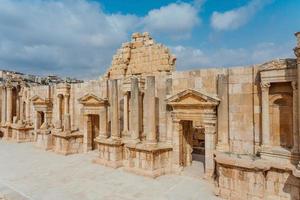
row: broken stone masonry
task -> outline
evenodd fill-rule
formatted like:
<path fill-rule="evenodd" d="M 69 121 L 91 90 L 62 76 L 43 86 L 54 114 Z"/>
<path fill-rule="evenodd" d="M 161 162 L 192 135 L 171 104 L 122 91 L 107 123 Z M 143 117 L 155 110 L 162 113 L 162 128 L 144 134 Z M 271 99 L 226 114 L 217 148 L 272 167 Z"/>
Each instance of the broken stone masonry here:
<path fill-rule="evenodd" d="M 300 33 L 296 33 L 298 43 L 294 51 L 297 59 L 279 59 L 260 64 L 242 67 L 226 68 L 212 68 L 189 71 L 175 71 L 175 58 L 165 46 L 156 43 L 148 33 L 134 33 L 130 42 L 124 43 L 113 58 L 111 66 L 106 73 L 97 80 L 75 83 L 62 82 L 53 84 L 32 84 L 12 78 L 4 78 L 1 87 L 1 129 L 2 139 L 20 142 L 34 142 L 39 148 L 66 155 L 94 150 L 99 153 L 92 162 L 115 168 L 122 167 L 124 170 L 144 176 L 155 177 L 172 173 L 179 174 L 193 162 L 195 154 L 203 155 L 205 166 L 204 172 L 206 180 L 215 182 L 215 194 L 225 199 L 273 199 L 300 200 L 300 105 L 300 94 L 298 88 L 300 81 Z"/>

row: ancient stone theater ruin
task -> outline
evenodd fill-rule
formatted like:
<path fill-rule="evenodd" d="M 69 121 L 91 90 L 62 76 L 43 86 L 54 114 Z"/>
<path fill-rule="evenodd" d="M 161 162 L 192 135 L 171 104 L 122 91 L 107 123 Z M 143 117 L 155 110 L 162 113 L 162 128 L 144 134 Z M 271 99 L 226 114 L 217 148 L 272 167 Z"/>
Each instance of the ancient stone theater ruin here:
<path fill-rule="evenodd" d="M 78 83 L 39 84 L 20 79 L 8 77 L 2 81 L 1 98 L 1 129 L 2 139 L 20 142 L 32 142 L 42 149 L 65 155 L 88 152 L 95 150 L 98 156 L 92 162 L 114 168 L 122 167 L 126 171 L 153 178 L 167 174 L 180 174 L 196 160 L 202 160 L 204 167 L 203 177 L 215 184 L 215 193 L 223 199 L 281 199 L 300 200 L 300 105 L 300 94 L 298 89 L 300 81 L 300 33 L 296 33 L 298 43 L 294 51 L 297 59 L 278 59 L 251 66 L 227 68 L 212 68 L 189 71 L 175 71 L 176 59 L 165 46 L 156 43 L 148 33 L 134 33 L 130 42 L 124 43 L 114 56 L 110 67 L 104 75 L 97 80 Z"/>

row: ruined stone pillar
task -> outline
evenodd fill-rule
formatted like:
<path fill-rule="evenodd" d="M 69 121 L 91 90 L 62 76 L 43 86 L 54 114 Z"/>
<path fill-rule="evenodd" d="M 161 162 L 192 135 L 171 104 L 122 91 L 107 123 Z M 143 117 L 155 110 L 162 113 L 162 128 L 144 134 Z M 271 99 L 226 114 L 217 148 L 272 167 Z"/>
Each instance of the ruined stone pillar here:
<path fill-rule="evenodd" d="M 140 113 L 140 105 L 141 107 L 140 100 L 140 93 L 139 89 L 138 78 L 134 77 L 132 78 L 131 79 L 131 97 L 130 99 L 131 113 L 130 117 L 131 123 L 130 122 L 131 128 L 130 126 L 131 139 L 135 142 L 139 142 L 140 140 L 140 129 L 141 125 L 140 125 L 142 118 L 141 120 Z"/>
<path fill-rule="evenodd" d="M 147 108 L 146 115 L 147 123 L 145 124 L 146 126 L 146 139 L 147 143 L 151 143 L 155 144 L 157 143 L 156 128 L 156 106 L 155 87 L 155 76 L 148 76 L 146 80 L 146 87 L 145 96 L 146 106 L 145 104 L 146 110 Z"/>
<path fill-rule="evenodd" d="M 4 86 L 2 86 L 2 104 L 1 113 L 2 111 L 1 116 L 1 122 L 3 126 L 6 122 L 6 111 L 7 113 L 6 108 L 6 96 L 7 98 L 6 91 L 6 87 Z"/>
<path fill-rule="evenodd" d="M 181 122 L 180 120 L 173 117 L 172 122 L 172 132 L 173 130 L 172 145 L 173 150 L 172 153 L 172 157 L 173 167 L 172 167 L 174 172 L 179 172 L 181 167 L 180 165 L 182 161 L 182 154 L 180 153 L 182 146 L 182 142 L 180 138 L 182 137 L 182 127 Z"/>
<path fill-rule="evenodd" d="M 106 105 L 102 107 L 100 111 L 100 115 L 99 120 L 100 120 L 99 125 L 100 125 L 99 132 L 99 137 L 102 138 L 106 138 L 104 139 L 108 138 L 107 121 L 107 109 Z"/>
<path fill-rule="evenodd" d="M 269 91 L 270 83 L 261 83 L 261 89 L 262 95 L 261 93 L 262 109 L 262 143 L 264 147 L 269 147 L 270 145 L 271 140 L 270 136 L 269 119 Z"/>
<path fill-rule="evenodd" d="M 124 134 L 127 134 L 129 130 L 129 117 L 128 108 L 129 104 L 128 106 L 129 93 L 127 91 L 124 95 L 124 112 L 123 116 L 124 126 L 123 130 Z"/>
<path fill-rule="evenodd" d="M 229 151 L 229 121 L 228 117 L 229 113 L 228 102 L 229 101 L 228 94 L 228 75 L 223 75 L 223 74 L 218 76 L 218 96 L 221 100 L 219 105 L 218 106 L 217 114 L 218 118 L 217 122 L 218 124 L 218 137 L 217 150 L 227 152 L 225 151 Z"/>
<path fill-rule="evenodd" d="M 120 139 L 120 132 L 119 115 L 119 108 L 118 91 L 118 85 L 117 80 L 111 80 L 111 96 L 110 94 L 111 102 L 111 110 L 110 108 L 111 116 L 111 139 L 118 140 Z"/>
<path fill-rule="evenodd" d="M 6 113 L 7 118 L 7 122 L 10 123 L 12 122 L 12 88 L 14 87 L 10 86 L 7 86 L 7 115 Z"/>

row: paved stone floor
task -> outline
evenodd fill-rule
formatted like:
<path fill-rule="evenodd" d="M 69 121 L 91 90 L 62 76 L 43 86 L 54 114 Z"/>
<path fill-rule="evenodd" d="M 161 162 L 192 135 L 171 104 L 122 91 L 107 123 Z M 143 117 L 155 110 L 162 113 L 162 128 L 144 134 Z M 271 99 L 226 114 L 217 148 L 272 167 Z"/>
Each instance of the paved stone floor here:
<path fill-rule="evenodd" d="M 132 200 L 136 199 L 141 200 L 162 200 L 167 199 L 194 200 L 214 200 L 218 199 L 213 194 L 213 187 L 200 178 L 185 176 L 169 175 L 160 177 L 156 179 L 152 179 L 125 172 L 121 169 L 116 170 L 92 163 L 91 161 L 95 156 L 95 152 L 69 156 L 58 155 L 51 152 L 46 152 L 33 146 L 33 143 L 28 143 L 18 144 L 0 140 L 0 200 L 4 199 L 13 200 L 25 200 L 29 199 L 40 200 L 94 200 L 98 199 L 113 200 Z"/>

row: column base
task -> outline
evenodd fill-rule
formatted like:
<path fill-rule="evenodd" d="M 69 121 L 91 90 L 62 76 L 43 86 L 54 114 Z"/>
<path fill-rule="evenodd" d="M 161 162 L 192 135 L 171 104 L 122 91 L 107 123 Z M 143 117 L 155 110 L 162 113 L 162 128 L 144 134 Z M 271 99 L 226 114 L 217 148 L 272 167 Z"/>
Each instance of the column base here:
<path fill-rule="evenodd" d="M 78 132 L 71 133 L 70 131 L 66 132 L 57 132 L 52 134 L 53 140 L 53 151 L 56 153 L 64 155 L 69 155 L 73 154 L 82 153 L 83 151 L 83 134 L 81 134 Z"/>
<path fill-rule="evenodd" d="M 136 174 L 145 176 L 153 178 L 166 174 L 171 173 L 171 166 L 172 146 L 161 143 L 150 145 L 146 143 L 135 144 L 129 143 L 125 145 L 125 151 L 126 153 L 124 163 L 124 168 L 125 170 Z"/>
<path fill-rule="evenodd" d="M 118 168 L 122 166 L 123 166 L 123 147 L 124 145 L 120 138 L 113 138 L 102 139 L 98 137 L 98 138 L 95 139 L 96 144 L 97 142 L 98 150 L 99 154 L 97 159 L 94 159 L 93 162 L 99 164 L 110 167 L 114 168 Z"/>
<path fill-rule="evenodd" d="M 53 147 L 53 141 L 52 134 L 49 133 L 51 133 L 50 130 L 37 130 L 36 133 L 36 141 L 35 146 L 39 148 L 43 149 L 47 151 L 52 149 Z"/>
<path fill-rule="evenodd" d="M 33 130 L 34 128 L 30 126 L 21 125 L 17 124 L 13 124 L 12 127 L 12 139 L 18 143 L 28 142 L 32 142 L 34 141 L 34 137 Z"/>

